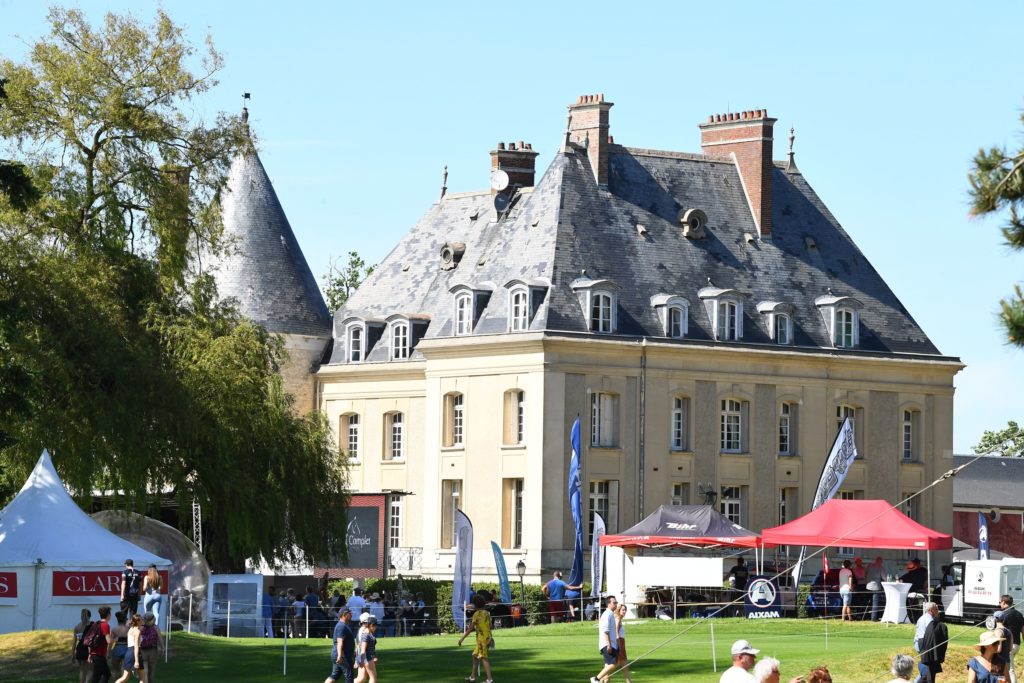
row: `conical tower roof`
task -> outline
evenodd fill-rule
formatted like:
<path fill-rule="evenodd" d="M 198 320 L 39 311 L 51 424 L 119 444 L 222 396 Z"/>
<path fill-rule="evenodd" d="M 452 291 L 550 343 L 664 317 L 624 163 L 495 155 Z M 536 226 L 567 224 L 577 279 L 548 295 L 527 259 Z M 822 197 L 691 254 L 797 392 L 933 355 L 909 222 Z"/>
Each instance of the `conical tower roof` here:
<path fill-rule="evenodd" d="M 254 148 L 248 144 L 232 163 L 222 204 L 226 253 L 213 260 L 212 267 L 220 296 L 236 298 L 241 313 L 274 333 L 331 337 L 332 320 L 315 279 L 305 259 L 270 180 Z"/>

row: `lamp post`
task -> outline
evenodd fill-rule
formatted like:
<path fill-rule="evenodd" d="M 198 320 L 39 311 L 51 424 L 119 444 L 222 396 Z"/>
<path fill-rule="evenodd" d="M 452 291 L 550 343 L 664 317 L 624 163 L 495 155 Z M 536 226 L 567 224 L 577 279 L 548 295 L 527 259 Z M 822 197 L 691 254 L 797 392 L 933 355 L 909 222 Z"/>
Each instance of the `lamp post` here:
<path fill-rule="evenodd" d="M 524 578 L 526 571 L 526 564 L 521 558 L 516 565 L 516 569 L 520 580 L 521 588 L 521 602 L 523 603 L 524 609 L 526 604 L 525 595 Z"/>

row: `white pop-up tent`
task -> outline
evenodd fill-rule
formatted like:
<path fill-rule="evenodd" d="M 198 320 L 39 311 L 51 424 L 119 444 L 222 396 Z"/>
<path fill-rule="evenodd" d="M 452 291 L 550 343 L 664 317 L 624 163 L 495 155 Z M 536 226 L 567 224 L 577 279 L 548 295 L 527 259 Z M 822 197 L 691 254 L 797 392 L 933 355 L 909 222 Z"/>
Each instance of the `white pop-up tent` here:
<path fill-rule="evenodd" d="M 99 606 L 108 605 L 116 612 L 120 598 L 120 582 L 124 561 L 130 557 L 138 570 L 143 571 L 152 564 L 162 571 L 169 567 L 170 561 L 150 553 L 106 530 L 80 509 L 65 489 L 53 466 L 48 452 L 44 451 L 31 474 L 19 493 L 0 513 L 0 633 L 45 629 L 69 629 L 79 621 L 82 607 L 90 608 L 95 620 Z M 164 593 L 167 589 L 166 573 L 164 573 Z"/>

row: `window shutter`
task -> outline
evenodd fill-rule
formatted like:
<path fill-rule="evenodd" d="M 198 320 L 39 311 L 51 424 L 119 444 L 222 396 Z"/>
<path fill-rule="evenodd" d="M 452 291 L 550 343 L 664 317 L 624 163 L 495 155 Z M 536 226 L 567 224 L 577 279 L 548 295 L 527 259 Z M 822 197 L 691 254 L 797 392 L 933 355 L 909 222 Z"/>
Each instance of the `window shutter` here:
<path fill-rule="evenodd" d="M 513 511 L 514 487 L 515 479 L 502 479 L 502 518 L 501 547 L 506 548 L 512 548 L 512 528 L 515 522 Z"/>
<path fill-rule="evenodd" d="M 611 479 L 608 483 L 608 519 L 605 520 L 606 523 L 607 533 L 613 534 L 618 532 L 619 525 L 618 522 L 618 508 L 619 482 Z"/>

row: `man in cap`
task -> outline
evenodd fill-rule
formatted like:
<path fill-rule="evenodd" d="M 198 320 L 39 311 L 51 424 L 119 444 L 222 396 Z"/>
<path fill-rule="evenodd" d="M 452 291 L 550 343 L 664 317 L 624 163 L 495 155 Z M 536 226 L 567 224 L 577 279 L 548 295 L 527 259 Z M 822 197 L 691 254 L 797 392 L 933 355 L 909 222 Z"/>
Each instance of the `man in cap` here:
<path fill-rule="evenodd" d="M 352 615 L 351 609 L 346 606 L 339 610 L 339 619 L 334 629 L 333 635 L 332 654 L 333 668 L 325 683 L 334 683 L 339 680 L 345 683 L 352 683 L 353 671 L 355 663 L 355 644 L 354 635 L 350 627 Z"/>
<path fill-rule="evenodd" d="M 719 683 L 747 683 L 756 681 L 750 671 L 754 667 L 759 650 L 752 647 L 748 640 L 736 640 L 731 647 L 732 666 L 721 675 Z"/>
<path fill-rule="evenodd" d="M 920 560 L 914 556 L 906 565 L 908 571 L 900 577 L 901 582 L 911 584 L 910 592 L 915 593 L 924 594 L 926 591 L 928 576 L 926 568 L 922 566 Z"/>

